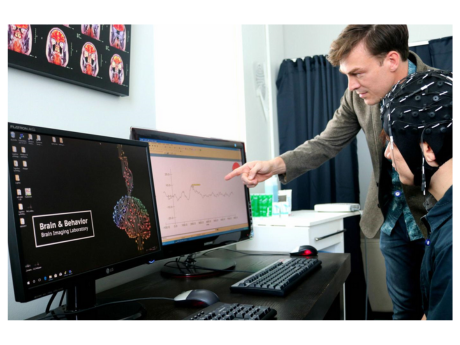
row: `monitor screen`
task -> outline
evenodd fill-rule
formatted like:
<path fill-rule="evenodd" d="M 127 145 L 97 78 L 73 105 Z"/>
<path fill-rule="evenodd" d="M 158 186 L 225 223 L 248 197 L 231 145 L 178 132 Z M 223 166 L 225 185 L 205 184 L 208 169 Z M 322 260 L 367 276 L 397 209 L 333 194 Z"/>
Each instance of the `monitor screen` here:
<path fill-rule="evenodd" d="M 8 123 L 9 209 L 12 218 L 9 227 L 9 249 L 16 300 L 24 302 L 70 286 L 83 280 L 92 280 L 142 264 L 159 256 L 161 247 L 156 216 L 148 148 L 147 144 L 135 141 L 75 133 Z"/>
<path fill-rule="evenodd" d="M 250 198 L 247 188 L 237 178 L 226 182 L 223 177 L 246 162 L 244 146 L 243 142 L 213 139 L 134 128 L 131 128 L 131 138 L 149 143 L 150 156 L 164 256 L 169 257 L 191 253 L 251 238 Z"/>

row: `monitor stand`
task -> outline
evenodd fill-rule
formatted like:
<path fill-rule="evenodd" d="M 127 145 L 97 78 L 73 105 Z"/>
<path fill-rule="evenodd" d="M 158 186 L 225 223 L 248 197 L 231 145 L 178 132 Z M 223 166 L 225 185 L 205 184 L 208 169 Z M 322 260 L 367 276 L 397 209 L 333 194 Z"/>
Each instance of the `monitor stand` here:
<path fill-rule="evenodd" d="M 98 305 L 118 301 L 116 300 L 107 300 L 96 302 L 96 297 L 95 280 L 80 282 L 71 288 L 67 289 L 66 304 L 51 311 L 44 318 L 42 314 L 37 316 L 38 319 L 53 320 L 128 320 L 141 319 L 145 316 L 147 311 L 143 305 L 137 302 L 127 302 L 111 304 L 90 310 L 74 313 L 74 312 L 87 309 Z"/>
<path fill-rule="evenodd" d="M 194 254 L 190 254 L 184 259 L 178 259 L 175 261 L 170 261 L 163 266 L 161 273 L 166 276 L 178 277 L 179 278 L 188 277 L 195 278 L 208 276 L 212 276 L 224 273 L 222 270 L 232 270 L 236 265 L 234 260 L 222 258 L 194 258 Z"/>

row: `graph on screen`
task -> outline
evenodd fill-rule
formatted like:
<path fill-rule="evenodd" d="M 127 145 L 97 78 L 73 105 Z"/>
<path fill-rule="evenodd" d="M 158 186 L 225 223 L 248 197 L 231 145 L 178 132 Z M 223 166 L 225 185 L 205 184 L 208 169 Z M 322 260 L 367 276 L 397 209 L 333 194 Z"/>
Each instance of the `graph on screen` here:
<path fill-rule="evenodd" d="M 162 234 L 163 242 L 169 238 L 176 238 L 193 236 L 206 231 L 213 232 L 229 229 L 239 224 L 247 223 L 246 201 L 244 188 L 240 180 L 236 179 L 225 181 L 224 176 L 241 162 L 229 160 L 151 156 L 153 177 L 155 182 L 155 191 L 160 225 Z"/>

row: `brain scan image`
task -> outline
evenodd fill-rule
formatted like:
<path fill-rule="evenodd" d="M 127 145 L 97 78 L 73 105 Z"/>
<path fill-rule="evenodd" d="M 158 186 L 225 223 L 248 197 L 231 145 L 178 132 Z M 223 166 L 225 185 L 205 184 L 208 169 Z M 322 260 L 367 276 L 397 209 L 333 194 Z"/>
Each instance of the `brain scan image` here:
<path fill-rule="evenodd" d="M 121 58 L 118 54 L 115 54 L 111 59 L 109 70 L 109 76 L 112 83 L 116 83 L 120 85 L 122 85 L 124 80 L 124 67 L 123 62 Z"/>
<path fill-rule="evenodd" d="M 32 47 L 32 36 L 31 29 L 30 25 L 24 24 L 8 24 L 8 49 L 22 54 L 29 55 L 31 51 Z"/>
<path fill-rule="evenodd" d="M 81 27 L 81 31 L 82 33 L 91 37 L 99 40 L 100 32 L 100 24 L 82 24 Z"/>
<path fill-rule="evenodd" d="M 150 237 L 150 233 L 151 225 L 149 215 L 145 207 L 139 199 L 131 196 L 132 191 L 134 187 L 133 180 L 133 175 L 128 166 L 128 159 L 125 154 L 121 145 L 117 145 L 118 151 L 118 156 L 121 162 L 122 170 L 122 175 L 124 179 L 127 190 L 127 195 L 121 197 L 121 198 L 114 207 L 113 218 L 114 222 L 118 228 L 126 232 L 129 238 L 135 239 L 137 245 L 137 249 L 141 252 L 144 248 L 144 241 Z"/>
<path fill-rule="evenodd" d="M 81 69 L 84 74 L 90 75 L 94 77 L 97 76 L 99 70 L 98 61 L 98 55 L 96 47 L 92 43 L 88 42 L 83 45 L 82 50 L 80 62 Z"/>
<path fill-rule="evenodd" d="M 121 24 L 112 24 L 114 25 L 110 25 L 110 44 L 111 46 L 121 50 L 125 51 L 126 47 L 126 29 L 125 25 Z"/>
<path fill-rule="evenodd" d="M 67 39 L 63 31 L 58 28 L 54 28 L 50 30 L 47 38 L 46 49 L 46 54 L 48 62 L 64 67 L 68 65 L 69 55 L 68 44 Z"/>

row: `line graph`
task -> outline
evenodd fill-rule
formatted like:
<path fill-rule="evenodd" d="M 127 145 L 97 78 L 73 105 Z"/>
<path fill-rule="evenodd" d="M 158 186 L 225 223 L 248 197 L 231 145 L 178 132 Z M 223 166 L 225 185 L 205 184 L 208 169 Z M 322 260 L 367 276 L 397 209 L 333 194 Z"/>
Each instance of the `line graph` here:
<path fill-rule="evenodd" d="M 227 227 L 243 223 L 247 223 L 246 202 L 245 192 L 243 184 L 237 179 L 225 182 L 224 177 L 232 168 L 234 161 L 214 160 L 151 156 L 152 168 L 158 212 L 162 237 L 179 236 L 217 228 Z"/>
<path fill-rule="evenodd" d="M 174 198 L 176 202 L 177 201 L 180 201 L 183 197 L 189 201 L 190 200 L 192 191 L 203 198 L 216 197 L 214 198 L 221 197 L 229 197 L 233 195 L 233 192 L 227 193 L 218 192 L 218 193 L 211 192 L 210 194 L 204 194 L 195 189 L 194 187 L 199 186 L 201 186 L 201 184 L 192 184 L 189 189 L 188 194 L 183 191 L 179 194 L 179 198 L 176 194 L 167 194 L 164 190 L 164 195 L 170 200 Z"/>

